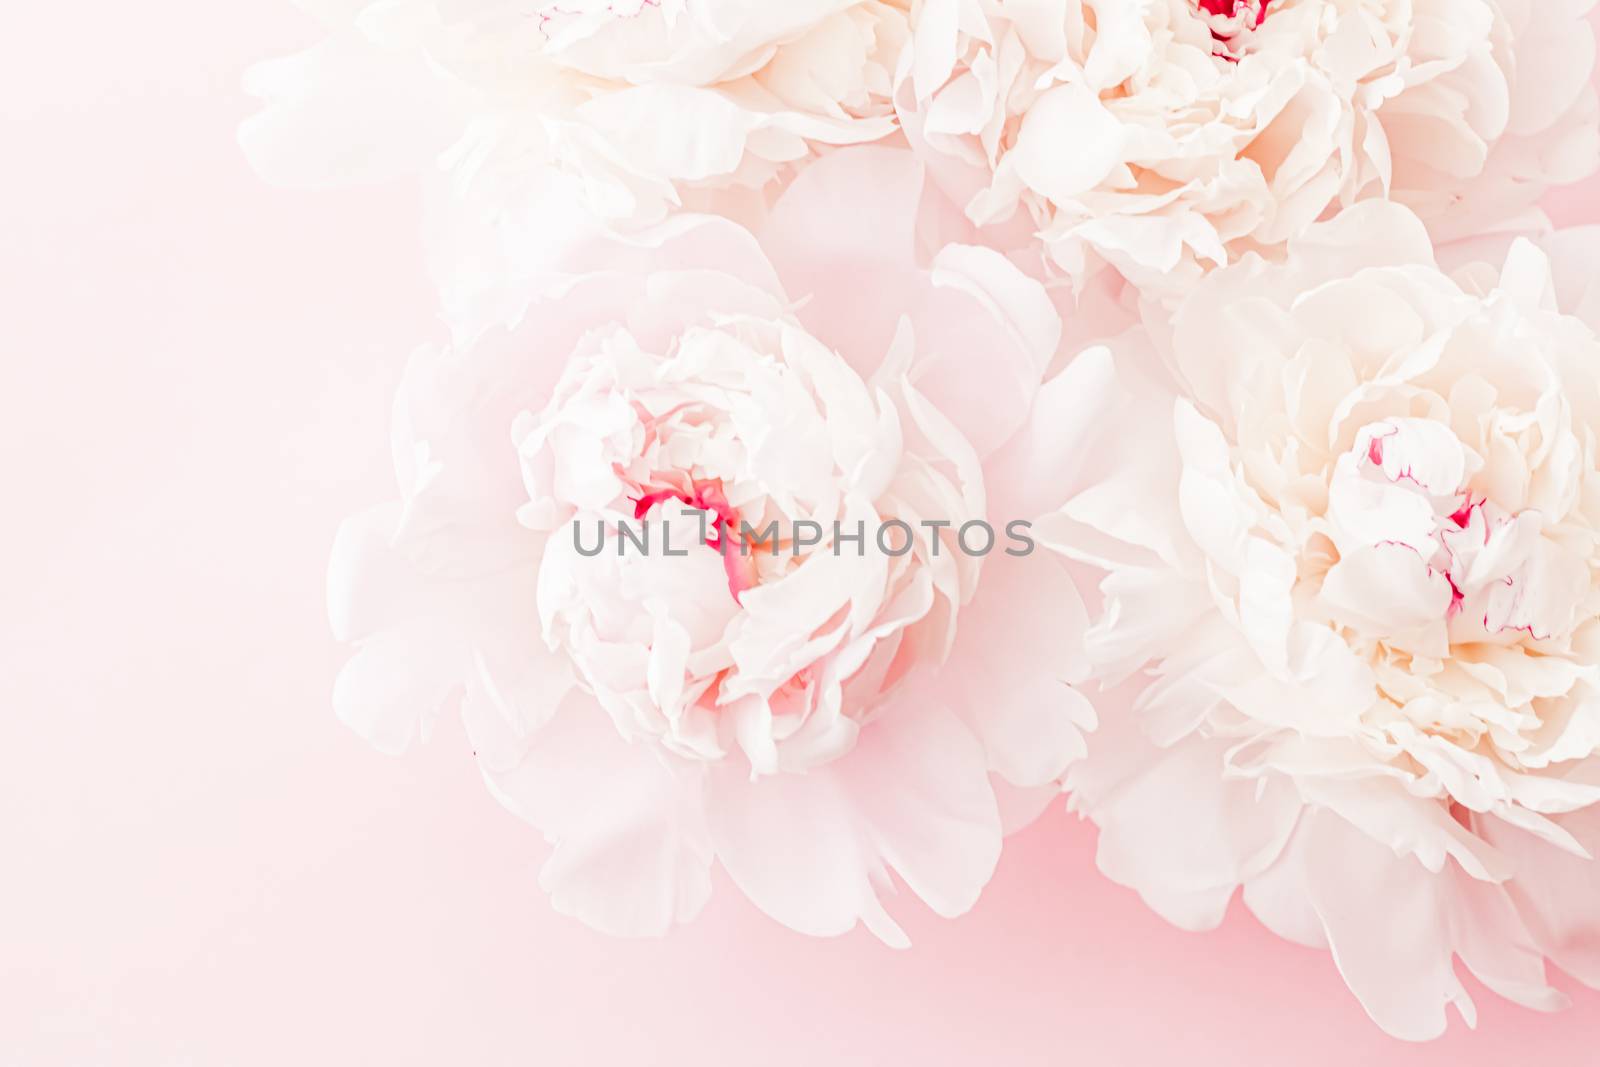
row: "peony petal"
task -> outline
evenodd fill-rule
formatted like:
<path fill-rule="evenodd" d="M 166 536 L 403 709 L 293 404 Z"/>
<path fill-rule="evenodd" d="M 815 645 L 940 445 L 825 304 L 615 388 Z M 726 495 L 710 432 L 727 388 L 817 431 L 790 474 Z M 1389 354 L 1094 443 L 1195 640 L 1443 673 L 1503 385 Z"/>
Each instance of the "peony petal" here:
<path fill-rule="evenodd" d="M 1081 643 L 1088 621 L 1074 585 L 1057 561 L 1044 553 L 1017 558 L 996 550 L 986 559 L 977 597 L 962 609 L 956 642 L 941 678 L 958 713 L 983 743 L 989 768 L 1017 787 L 1038 787 L 1059 779 L 1069 764 L 1086 752 L 1085 734 L 1093 730 L 1097 719 L 1092 704 L 1071 684 L 1085 678 L 1089 666 Z"/>
<path fill-rule="evenodd" d="M 269 105 L 240 126 L 239 141 L 252 165 L 267 181 L 288 186 L 344 185 L 385 181 L 425 170 L 462 134 L 467 122 L 468 92 L 427 64 L 420 54 L 386 50 L 348 30 L 304 52 L 255 66 L 246 74 L 244 89 Z"/>
<path fill-rule="evenodd" d="M 1474 1005 L 1453 971 L 1449 922 L 1437 878 L 1411 858 L 1397 856 L 1336 815 L 1321 810 L 1308 815 L 1305 879 L 1311 901 L 1324 925 L 1334 959 L 1345 980 L 1373 1020 L 1392 1036 L 1411 1041 L 1431 1040 L 1445 1032 L 1447 1005 L 1454 1004 L 1471 1026 L 1476 1020 Z"/>
<path fill-rule="evenodd" d="M 425 619 L 392 626 L 362 641 L 355 655 L 341 669 L 334 685 L 333 702 L 338 719 L 378 750 L 389 755 L 401 755 L 423 734 L 449 697 L 460 688 L 469 655 L 464 639 L 449 628 Z"/>
<path fill-rule="evenodd" d="M 1488 816 L 1482 820 L 1485 836 L 1514 862 L 1517 875 L 1505 885 L 1508 893 L 1540 949 L 1558 966 L 1591 987 L 1600 988 L 1600 918 L 1594 906 L 1600 895 L 1600 863 L 1575 856 Z M 1600 810 L 1592 807 L 1582 812 L 1552 817 L 1561 827 L 1572 834 L 1592 855 L 1600 855 Z"/>
<path fill-rule="evenodd" d="M 884 911 L 876 888 L 893 868 L 939 914 L 952 917 L 970 908 L 997 862 L 1001 835 L 999 816 L 977 743 L 950 714 L 932 702 L 913 707 L 909 699 L 873 722 L 849 757 L 805 775 L 783 775 L 751 781 L 729 765 L 713 770 L 707 810 L 717 854 L 736 883 L 766 914 L 800 932 L 823 936 L 842 934 L 861 922 L 889 944 L 903 947 L 906 936 Z"/>
<path fill-rule="evenodd" d="M 1288 784 L 1223 779 L 1221 773 L 1226 743 L 1190 741 L 1164 752 L 1146 747 L 1143 766 L 1087 809 L 1101 829 L 1096 865 L 1110 879 L 1135 890 L 1165 919 L 1187 930 L 1211 929 L 1220 923 L 1228 903 L 1238 887 L 1268 868 L 1282 851 L 1299 815 L 1299 806 Z"/>
<path fill-rule="evenodd" d="M 902 317 L 912 309 L 926 284 L 917 274 L 915 259 L 915 228 L 925 180 L 923 168 L 910 153 L 875 146 L 841 149 L 806 167 L 778 200 L 759 236 L 790 295 L 801 302 L 799 317 L 812 333 L 840 353 L 862 378 L 871 378 L 881 363 Z"/>
<path fill-rule="evenodd" d="M 559 713 L 538 733 L 521 764 L 506 772 L 484 767 L 486 783 L 505 807 L 540 828 L 555 846 L 539 877 L 555 908 L 605 933 L 621 936 L 659 936 L 696 916 L 710 895 L 710 850 L 701 809 L 701 776 L 687 768 L 673 769 L 647 745 L 629 744 L 616 734 L 606 713 L 589 697 L 575 693 L 562 702 Z"/>

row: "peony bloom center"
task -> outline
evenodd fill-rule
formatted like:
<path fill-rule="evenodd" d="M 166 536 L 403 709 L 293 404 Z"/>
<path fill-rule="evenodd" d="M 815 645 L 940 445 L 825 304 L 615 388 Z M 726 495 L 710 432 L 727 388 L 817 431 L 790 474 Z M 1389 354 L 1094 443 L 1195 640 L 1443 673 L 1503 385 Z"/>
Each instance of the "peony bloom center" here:
<path fill-rule="evenodd" d="M 896 517 L 949 513 L 956 526 L 982 490 L 957 481 L 961 457 L 923 440 L 885 386 L 869 387 L 840 356 L 787 320 L 746 317 L 654 338 L 646 348 L 628 327 L 613 325 L 586 336 L 541 412 L 520 415 L 513 428 L 528 499 L 517 512 L 524 526 L 552 533 L 539 564 L 538 611 L 546 645 L 565 656 L 626 737 L 651 737 L 687 758 L 717 760 L 741 748 L 758 774 L 821 764 L 849 750 L 859 718 L 873 711 L 919 656 L 940 656 L 953 634 L 957 608 L 970 594 L 978 564 L 925 530 L 891 551 L 877 534 Z"/>
<path fill-rule="evenodd" d="M 632 498 L 635 503 L 634 516 L 636 520 L 646 520 L 653 509 L 664 502 L 675 500 L 707 516 L 704 526 L 704 544 L 721 555 L 730 593 L 737 604 L 744 591 L 757 583 L 753 561 L 748 558 L 751 548 L 745 544 L 741 535 L 739 514 L 728 503 L 724 489 L 719 481 L 696 481 L 690 477 L 687 489 L 668 487 L 647 490 L 641 487 L 639 496 Z M 672 483 L 678 479 L 662 476 L 651 481 Z M 618 475 L 625 473 L 619 468 Z"/>
<path fill-rule="evenodd" d="M 1439 660 L 1464 645 L 1555 641 L 1571 634 L 1590 583 L 1587 563 L 1547 527 L 1547 518 L 1537 508 L 1509 509 L 1496 502 L 1490 486 L 1475 486 L 1485 467 L 1484 459 L 1461 444 L 1446 426 L 1425 419 L 1393 418 L 1363 427 L 1353 448 L 1336 462 L 1326 518 L 1340 560 L 1328 571 L 1321 595 L 1336 619 L 1370 639 L 1417 656 Z"/>
<path fill-rule="evenodd" d="M 1241 36 L 1260 27 L 1266 19 L 1271 0 L 1196 0 L 1201 17 L 1207 24 L 1216 43 L 1215 55 L 1236 63 L 1242 51 Z"/>

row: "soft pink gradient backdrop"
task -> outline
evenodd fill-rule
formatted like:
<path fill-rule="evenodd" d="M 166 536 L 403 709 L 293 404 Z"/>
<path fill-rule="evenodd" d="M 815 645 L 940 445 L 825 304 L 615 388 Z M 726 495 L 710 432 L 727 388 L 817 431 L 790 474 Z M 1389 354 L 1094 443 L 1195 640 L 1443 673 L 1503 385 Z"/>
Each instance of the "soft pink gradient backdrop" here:
<path fill-rule="evenodd" d="M 236 87 L 245 64 L 312 40 L 315 27 L 286 5 L 163 0 L 155 4 L 11 4 L 0 40 L 0 455 L 4 473 L 0 548 L 0 1063 L 9 1065 L 720 1064 L 1453 1064 L 1592 1061 L 1600 1042 L 1600 996 L 1579 991 L 1575 1011 L 1549 1019 L 1480 996 L 1481 1026 L 1419 1049 L 1389 1040 L 1368 1023 L 1326 956 L 1277 941 L 1239 911 L 1214 935 L 1181 934 L 1093 871 L 1093 831 L 1057 812 L 1011 843 L 993 886 L 973 914 L 954 924 L 912 914 L 913 950 L 897 954 L 864 935 L 812 941 L 769 923 L 724 884 L 701 922 L 661 943 L 610 941 L 552 913 L 534 883 L 544 844 L 485 794 L 457 726 L 405 761 L 376 756 L 334 722 L 327 696 L 340 657 L 323 620 L 323 560 L 341 514 L 387 495 L 386 401 L 406 351 L 434 325 L 409 189 L 302 195 L 261 187 L 233 147 L 232 128 L 250 107 Z M 1564 221 L 1600 220 L 1593 190 L 1559 200 Z"/>

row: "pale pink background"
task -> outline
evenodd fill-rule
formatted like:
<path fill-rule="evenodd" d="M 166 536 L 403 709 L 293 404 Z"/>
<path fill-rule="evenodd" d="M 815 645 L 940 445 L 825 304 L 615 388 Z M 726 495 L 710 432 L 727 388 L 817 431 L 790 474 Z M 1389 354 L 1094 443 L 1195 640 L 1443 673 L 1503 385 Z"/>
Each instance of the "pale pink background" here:
<path fill-rule="evenodd" d="M 964 921 L 944 924 L 908 907 L 915 949 L 897 954 L 864 935 L 812 941 L 768 923 L 724 884 L 700 923 L 660 943 L 610 941 L 552 913 L 534 884 L 544 844 L 485 795 L 458 727 L 404 761 L 376 756 L 334 722 L 327 695 L 340 656 L 323 621 L 323 560 L 340 514 L 386 496 L 385 404 L 402 358 L 433 324 L 409 189 L 305 195 L 262 188 L 233 147 L 232 126 L 249 110 L 236 85 L 247 62 L 310 41 L 315 27 L 287 5 L 161 0 L 152 3 L 8 4 L 0 48 L 0 593 L 0 1060 L 6 1065 L 689 1064 L 1454 1064 L 1593 1061 L 1600 1044 L 1600 996 L 1580 991 L 1574 1012 L 1547 1019 L 1481 995 L 1482 1025 L 1420 1049 L 1390 1041 L 1366 1021 L 1325 955 L 1280 943 L 1239 912 L 1215 935 L 1183 935 L 1093 872 L 1091 830 L 1058 813 L 1011 843 L 989 894 Z M 1566 220 L 1600 220 L 1600 203 L 1579 193 L 1561 201 Z"/>

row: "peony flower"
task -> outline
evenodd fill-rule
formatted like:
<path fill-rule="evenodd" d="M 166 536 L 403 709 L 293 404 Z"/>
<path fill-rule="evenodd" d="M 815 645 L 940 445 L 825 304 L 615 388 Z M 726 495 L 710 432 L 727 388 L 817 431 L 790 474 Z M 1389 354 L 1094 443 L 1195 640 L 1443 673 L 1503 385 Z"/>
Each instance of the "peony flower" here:
<path fill-rule="evenodd" d="M 1591 29 L 1583 19 L 1591 0 L 1172 0 L 928 0 L 919 8 L 896 96 L 906 131 L 975 222 L 1041 235 L 1051 263 L 1080 281 L 1108 263 L 1146 291 L 1177 300 L 1203 272 L 1254 252 L 1274 259 L 1311 224 L 1359 200 L 1390 197 L 1416 210 L 1439 242 L 1494 228 L 1537 227 L 1543 218 L 1532 205 L 1549 185 L 1583 179 L 1600 165 Z"/>
<path fill-rule="evenodd" d="M 1399 205 L 1371 200 L 1305 232 L 1276 266 L 1254 256 L 1209 275 L 1181 305 L 1168 331 L 1130 334 L 1069 364 L 1079 421 L 1103 420 L 1052 516 L 1038 525 L 1039 540 L 1103 572 L 1101 608 L 1087 640 L 1096 678 L 1131 701 L 1131 712 L 1108 715 L 1088 758 L 1068 774 L 1074 805 L 1100 825 L 1099 867 L 1186 929 L 1215 927 L 1237 889 L 1260 920 L 1282 937 L 1330 950 L 1347 983 L 1383 1029 L 1409 1040 L 1440 1035 L 1451 1003 L 1471 1022 L 1474 1007 L 1451 966 L 1455 955 L 1493 992 L 1544 1011 L 1565 1001 L 1544 979 L 1545 958 L 1592 986 L 1600 981 L 1600 492 L 1600 323 L 1562 315 L 1557 295 L 1590 303 L 1584 281 L 1553 283 L 1547 255 L 1519 238 L 1495 277 L 1467 270 L 1468 289 L 1437 270 L 1423 223 Z"/>
<path fill-rule="evenodd" d="M 584 225 L 573 200 L 608 224 L 629 228 L 657 223 L 679 202 L 720 190 L 756 189 L 821 146 L 873 141 L 893 131 L 892 70 L 906 35 L 905 14 L 897 0 L 620 0 L 378 0 L 368 3 L 301 0 L 328 23 L 333 35 L 309 51 L 258 66 L 246 86 L 268 106 L 243 126 L 240 137 L 255 167 L 270 180 L 293 185 L 341 184 L 432 172 L 430 241 L 452 315 L 477 327 L 486 291 L 510 282 L 527 282 L 566 245 L 556 235 Z"/>
<path fill-rule="evenodd" d="M 1073 447 L 1057 430 L 1030 422 L 1031 405 L 1061 328 L 1044 290 L 992 250 L 953 244 L 920 266 L 913 249 L 924 175 L 906 151 L 867 147 L 839 152 L 805 170 L 773 210 L 762 243 L 728 220 L 695 215 L 593 254 L 594 271 L 532 304 L 524 321 L 465 348 L 423 352 L 412 362 L 396 406 L 395 447 L 402 500 L 350 521 L 336 545 L 329 584 L 336 632 L 360 646 L 336 685 L 339 716 L 384 751 L 401 752 L 462 691 L 462 716 L 490 790 L 556 844 L 541 878 L 556 907 L 610 933 L 656 934 L 692 917 L 706 900 L 713 860 L 769 915 L 807 934 L 836 935 L 861 922 L 891 944 L 906 940 L 879 898 L 893 872 L 941 916 L 969 909 L 996 864 L 1003 826 L 1026 818 L 1079 753 L 1094 713 L 1070 683 L 1087 665 L 1050 652 L 1082 629 L 1084 612 L 1057 556 L 1026 553 L 1026 521 L 1043 511 L 1035 487 L 1013 474 Z"/>

